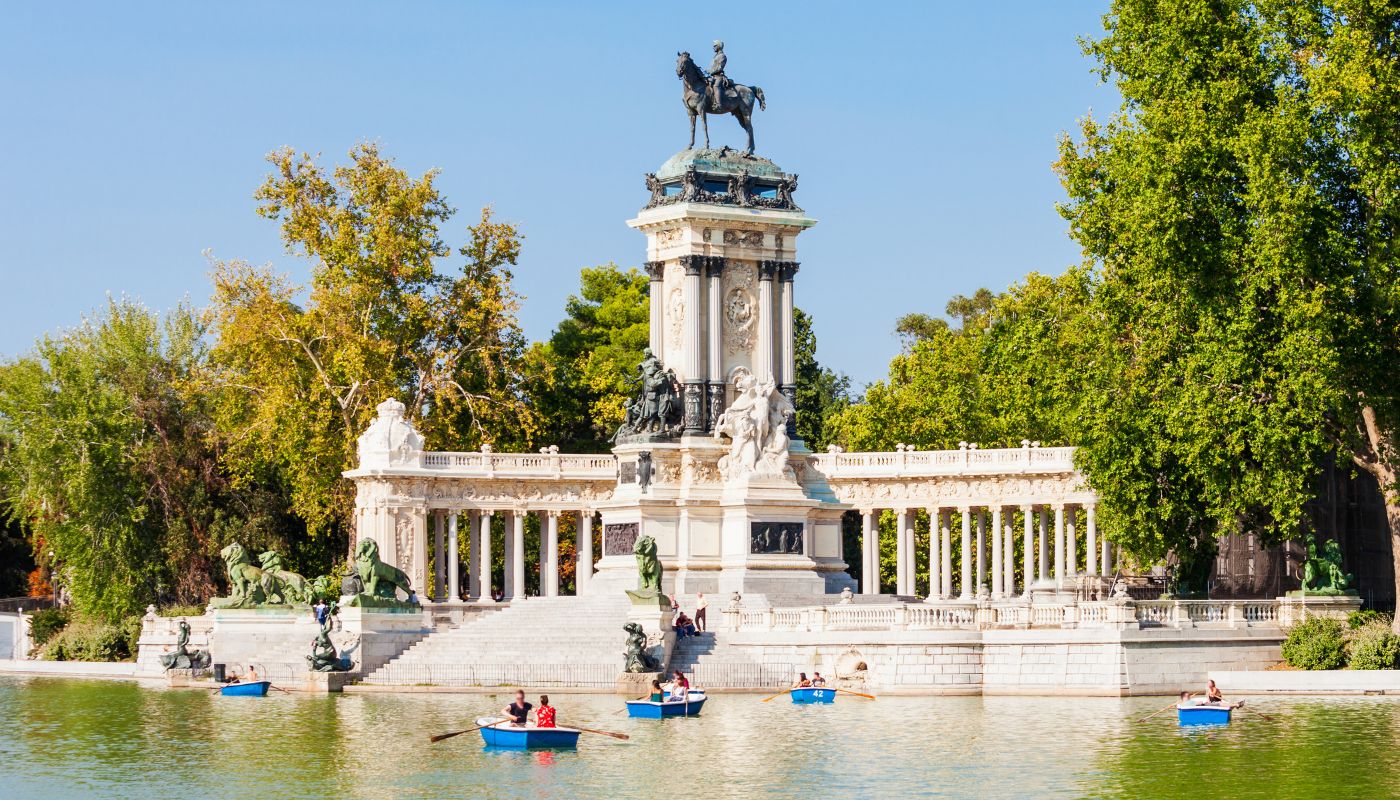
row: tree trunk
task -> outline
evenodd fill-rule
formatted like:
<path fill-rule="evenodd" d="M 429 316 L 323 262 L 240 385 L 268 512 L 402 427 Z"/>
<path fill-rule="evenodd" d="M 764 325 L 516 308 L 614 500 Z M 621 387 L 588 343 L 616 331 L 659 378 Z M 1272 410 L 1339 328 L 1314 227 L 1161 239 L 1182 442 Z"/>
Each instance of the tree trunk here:
<path fill-rule="evenodd" d="M 1352 456 L 1354 463 L 1374 477 L 1383 496 L 1392 552 L 1392 565 L 1397 601 L 1397 613 L 1392 616 L 1392 631 L 1400 636 L 1400 487 L 1397 483 L 1397 466 L 1392 460 L 1396 452 L 1391 446 L 1390 432 L 1382 430 L 1374 409 L 1369 405 L 1363 405 L 1360 410 L 1364 446 L 1353 449 Z"/>

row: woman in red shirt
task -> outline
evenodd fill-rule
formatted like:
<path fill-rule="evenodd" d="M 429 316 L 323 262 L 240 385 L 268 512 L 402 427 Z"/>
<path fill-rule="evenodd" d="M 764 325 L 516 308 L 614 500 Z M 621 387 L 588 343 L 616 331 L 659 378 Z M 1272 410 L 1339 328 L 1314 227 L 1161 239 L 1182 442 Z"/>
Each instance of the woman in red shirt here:
<path fill-rule="evenodd" d="M 541 695 L 539 707 L 535 710 L 536 722 L 536 727 L 543 728 L 551 728 L 556 727 L 556 709 L 549 705 L 549 699 L 547 695 Z"/>

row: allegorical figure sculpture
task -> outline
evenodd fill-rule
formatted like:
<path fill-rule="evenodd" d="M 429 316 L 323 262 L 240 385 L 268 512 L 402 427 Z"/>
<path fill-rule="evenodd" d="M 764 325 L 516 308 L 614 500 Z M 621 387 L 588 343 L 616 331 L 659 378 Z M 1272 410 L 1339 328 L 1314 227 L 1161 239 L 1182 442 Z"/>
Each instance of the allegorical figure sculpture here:
<path fill-rule="evenodd" d="M 191 650 L 188 646 L 192 629 L 186 620 L 181 619 L 178 624 L 177 640 L 174 651 L 160 655 L 160 660 L 165 670 L 176 669 L 205 669 L 209 667 L 212 658 L 207 650 Z"/>
<path fill-rule="evenodd" d="M 766 109 L 766 100 L 760 88 L 734 83 L 725 73 L 727 58 L 723 52 L 723 43 L 716 40 L 712 74 L 708 77 L 692 60 L 689 52 L 677 52 L 676 74 L 683 83 L 683 101 L 690 119 L 690 149 L 695 145 L 695 124 L 697 116 L 701 119 L 705 138 L 705 148 L 709 147 L 707 114 L 733 114 L 746 132 L 748 138 L 746 154 L 752 155 L 755 148 L 752 117 L 755 106 Z"/>
<path fill-rule="evenodd" d="M 363 594 L 380 601 L 397 601 L 397 590 L 402 589 L 408 597 L 410 602 L 416 602 L 408 575 L 402 570 L 380 560 L 378 544 L 374 539 L 364 538 L 356 546 L 354 567 L 363 588 Z"/>
<path fill-rule="evenodd" d="M 323 672 L 339 672 L 348 671 L 352 666 L 349 660 L 339 656 L 330 638 L 330 632 L 333 626 L 332 614 L 328 614 L 316 638 L 313 642 L 311 654 L 306 656 L 309 667 L 312 671 Z"/>
<path fill-rule="evenodd" d="M 681 430 L 682 407 L 677 380 L 673 371 L 666 368 L 648 347 L 644 352 L 643 360 L 638 367 L 640 386 L 637 396 L 627 406 L 625 420 L 614 436 L 614 442 L 641 436 L 667 437 L 678 435 Z"/>
<path fill-rule="evenodd" d="M 719 460 L 718 467 L 727 482 L 755 475 L 762 477 L 787 477 L 791 471 L 787 463 L 789 440 L 786 430 L 788 417 L 795 411 L 791 403 L 776 387 L 771 377 L 761 381 L 746 368 L 735 370 L 734 384 L 736 392 L 735 399 L 720 416 L 713 435 L 717 439 L 727 435 L 731 441 L 729 453 Z"/>
<path fill-rule="evenodd" d="M 237 608 L 265 605 L 290 605 L 307 603 L 311 598 L 310 584 L 300 575 L 282 569 L 281 557 L 271 550 L 260 555 L 261 566 L 254 565 L 248 551 L 239 543 L 233 542 L 219 552 L 225 563 L 230 587 L 230 596 L 212 599 L 210 605 L 214 607 Z"/>
<path fill-rule="evenodd" d="M 1336 595 L 1349 594 L 1353 576 L 1343 571 L 1341 547 L 1336 540 L 1327 540 L 1319 553 L 1316 539 L 1308 542 L 1308 555 L 1303 564 L 1303 570 L 1301 592 L 1305 594 L 1320 595 Z"/>
<path fill-rule="evenodd" d="M 625 659 L 625 671 L 629 673 L 638 673 L 655 672 L 660 670 L 660 666 L 657 660 L 647 652 L 647 640 L 642 626 L 634 622 L 629 622 L 622 627 L 627 633 L 626 645 L 624 653 Z"/>
<path fill-rule="evenodd" d="M 633 551 L 636 558 L 638 573 L 637 594 L 650 593 L 660 594 L 661 590 L 662 574 L 662 567 L 657 554 L 657 546 L 655 540 L 650 536 L 639 536 L 634 545 Z"/>

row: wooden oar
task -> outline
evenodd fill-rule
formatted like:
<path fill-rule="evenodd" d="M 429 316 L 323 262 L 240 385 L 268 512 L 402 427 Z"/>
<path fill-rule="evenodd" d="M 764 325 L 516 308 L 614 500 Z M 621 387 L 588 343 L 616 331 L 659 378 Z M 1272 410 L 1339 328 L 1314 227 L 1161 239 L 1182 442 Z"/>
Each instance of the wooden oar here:
<path fill-rule="evenodd" d="M 636 702 L 645 700 L 649 700 L 650 694 L 637 698 L 632 701 L 626 701 L 629 702 Z M 611 713 L 616 714 L 622 713 L 628 710 L 625 705 L 624 708 Z"/>
<path fill-rule="evenodd" d="M 840 688 L 835 688 L 835 691 L 862 697 L 872 700 L 876 699 L 875 695 L 866 694 Z"/>
<path fill-rule="evenodd" d="M 1275 717 L 1256 710 L 1251 707 L 1251 712 L 1270 722 L 1276 721 Z M 1243 710 L 1245 707 L 1245 700 L 1240 700 L 1239 702 L 1233 705 L 1233 709 Z"/>
<path fill-rule="evenodd" d="M 269 684 L 270 688 L 275 689 L 284 693 L 293 694 L 292 692 L 281 687 L 271 684 Z"/>
<path fill-rule="evenodd" d="M 604 735 L 623 740 L 629 740 L 630 736 L 626 734 L 604 731 L 573 726 L 577 730 L 584 732 Z"/>
<path fill-rule="evenodd" d="M 1180 703 L 1183 699 L 1177 699 L 1168 705 L 1137 721 L 1140 722 L 1144 722 L 1169 709 L 1174 707 Z M 1193 695 L 1188 694 L 1185 699 L 1189 700 Z"/>
<path fill-rule="evenodd" d="M 499 723 L 506 718 L 496 718 L 487 723 L 467 729 L 438 735 L 430 736 L 430 743 L 434 743 L 478 730 Z"/>
<path fill-rule="evenodd" d="M 791 689 L 785 689 L 778 693 L 765 698 L 760 702 L 767 702 L 779 696 L 790 693 Z"/>

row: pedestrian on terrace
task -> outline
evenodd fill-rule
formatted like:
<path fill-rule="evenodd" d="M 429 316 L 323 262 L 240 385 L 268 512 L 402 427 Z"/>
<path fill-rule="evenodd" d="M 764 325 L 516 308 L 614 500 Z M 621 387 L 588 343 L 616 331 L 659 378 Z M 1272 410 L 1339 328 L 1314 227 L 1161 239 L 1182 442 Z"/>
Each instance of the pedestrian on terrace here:
<path fill-rule="evenodd" d="M 694 621 L 697 631 L 703 631 L 706 629 L 706 617 L 707 601 L 703 593 L 697 593 L 697 600 L 696 613 Z"/>

